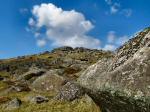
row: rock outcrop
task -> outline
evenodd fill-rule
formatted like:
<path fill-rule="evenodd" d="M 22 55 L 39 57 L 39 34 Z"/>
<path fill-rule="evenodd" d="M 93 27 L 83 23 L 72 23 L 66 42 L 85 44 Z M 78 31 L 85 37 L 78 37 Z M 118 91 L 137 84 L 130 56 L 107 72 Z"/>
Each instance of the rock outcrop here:
<path fill-rule="evenodd" d="M 56 99 L 61 100 L 72 101 L 79 98 L 84 95 L 84 91 L 83 90 L 81 86 L 80 88 L 80 86 L 73 82 L 69 82 L 65 84 L 60 90 L 57 96 L 56 95 Z"/>
<path fill-rule="evenodd" d="M 35 67 L 31 67 L 28 72 L 24 73 L 26 74 L 21 75 L 16 79 L 19 80 L 29 80 L 35 77 L 37 77 L 43 75 L 46 71 L 43 69 L 39 69 Z"/>
<path fill-rule="evenodd" d="M 78 80 L 79 84 L 86 89 L 87 93 L 92 97 L 94 98 L 96 102 L 100 104 L 104 112 L 149 112 L 150 110 L 150 98 L 149 100 L 150 94 L 150 46 L 150 29 L 147 29 L 142 32 L 141 32 L 134 38 L 130 40 L 118 50 L 116 55 L 114 58 L 104 59 L 101 60 L 95 64 L 91 66 L 82 74 Z"/>
<path fill-rule="evenodd" d="M 68 71 L 61 74 L 66 76 L 70 79 L 76 79 L 76 73 L 80 72 L 80 71 L 84 70 L 90 65 L 97 62 L 100 59 L 106 57 L 113 57 L 113 53 L 100 50 L 91 49 L 83 48 L 77 48 L 65 47 L 61 47 L 56 49 L 55 49 L 50 52 L 46 52 L 39 54 L 27 56 L 24 56 L 0 61 L 0 80 L 3 80 L 5 77 L 2 75 L 5 74 L 9 77 L 12 76 L 16 76 L 15 78 L 25 79 L 29 80 L 34 77 L 36 77 L 43 74 L 43 72 L 50 70 L 56 69 L 60 69 L 63 71 Z M 72 68 L 75 67 L 77 68 Z M 75 73 L 75 78 L 74 76 Z"/>
<path fill-rule="evenodd" d="M 66 81 L 63 77 L 58 75 L 57 72 L 59 71 L 55 70 L 50 70 L 52 71 L 47 71 L 46 73 L 39 77 L 34 81 L 33 82 L 31 85 L 32 90 L 37 91 L 44 91 L 42 92 L 46 91 L 49 92 L 47 91 L 51 92 L 49 91 L 53 92 L 51 91 L 56 92 L 58 92 L 61 87 L 66 83 Z"/>

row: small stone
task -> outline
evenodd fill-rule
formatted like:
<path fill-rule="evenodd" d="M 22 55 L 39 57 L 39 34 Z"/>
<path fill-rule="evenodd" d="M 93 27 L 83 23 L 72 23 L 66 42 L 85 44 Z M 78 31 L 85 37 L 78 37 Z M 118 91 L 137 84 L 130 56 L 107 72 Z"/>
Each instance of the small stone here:
<path fill-rule="evenodd" d="M 150 85 L 148 85 L 147 88 L 150 89 Z"/>
<path fill-rule="evenodd" d="M 49 99 L 43 96 L 39 96 L 41 95 L 37 96 L 28 98 L 30 99 L 30 102 L 37 104 L 43 103 L 44 102 L 48 102 L 49 100 Z"/>
<path fill-rule="evenodd" d="M 20 99 L 16 98 L 12 100 L 7 104 L 6 103 L 6 108 L 9 110 L 19 108 L 20 107 L 22 103 Z"/>

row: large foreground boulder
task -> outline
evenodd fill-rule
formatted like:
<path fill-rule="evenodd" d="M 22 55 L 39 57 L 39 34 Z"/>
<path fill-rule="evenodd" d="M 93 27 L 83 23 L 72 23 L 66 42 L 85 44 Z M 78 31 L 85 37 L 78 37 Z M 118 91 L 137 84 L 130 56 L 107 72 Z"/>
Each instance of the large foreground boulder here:
<path fill-rule="evenodd" d="M 88 68 L 81 76 L 78 80 L 79 84 L 86 89 L 87 93 L 99 104 L 100 104 L 104 112 L 150 112 L 150 30 L 146 28 L 146 30 L 142 32 L 119 49 L 115 57 L 116 58 L 103 59 Z"/>

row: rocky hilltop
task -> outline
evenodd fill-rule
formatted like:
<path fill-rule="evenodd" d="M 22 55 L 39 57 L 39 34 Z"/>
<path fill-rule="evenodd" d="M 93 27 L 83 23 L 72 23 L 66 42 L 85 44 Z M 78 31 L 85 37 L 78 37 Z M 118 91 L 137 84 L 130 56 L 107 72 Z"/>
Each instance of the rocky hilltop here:
<path fill-rule="evenodd" d="M 73 48 L 65 46 L 66 47 L 62 47 L 54 49 L 51 52 L 47 51 L 43 53 L 35 55 L 28 56 L 24 56 L 0 61 L 0 71 L 9 73 L 11 75 L 20 75 L 24 73 L 29 71 L 30 68 L 35 67 L 44 69 L 48 70 L 53 69 L 60 69 L 63 71 L 68 73 L 68 75 L 70 71 L 72 75 L 77 72 L 81 71 L 83 69 L 87 68 L 87 66 L 88 66 L 95 63 L 100 59 L 106 57 L 112 57 L 113 55 L 113 53 L 100 50 L 83 48 L 82 47 L 76 48 L 73 49 Z"/>
<path fill-rule="evenodd" d="M 100 50 L 83 48 L 83 47 L 74 48 L 66 46 L 54 49 L 51 51 L 47 51 L 43 53 L 33 55 L 25 56 L 3 60 L 0 60 L 0 112 L 34 112 L 32 111 L 41 112 L 41 111 L 48 112 L 115 112 L 150 112 L 150 28 L 146 28 L 131 39 L 113 53 L 114 52 Z"/>

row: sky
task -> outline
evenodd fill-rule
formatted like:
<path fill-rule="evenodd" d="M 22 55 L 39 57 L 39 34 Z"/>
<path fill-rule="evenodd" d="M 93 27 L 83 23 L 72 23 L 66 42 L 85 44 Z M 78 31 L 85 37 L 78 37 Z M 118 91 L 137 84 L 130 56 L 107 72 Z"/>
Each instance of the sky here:
<path fill-rule="evenodd" d="M 0 0 L 0 26 L 0 59 L 3 59 L 20 56 L 34 54 L 46 51 L 50 51 L 54 48 L 64 46 L 79 47 L 83 47 L 95 49 L 114 50 L 121 45 L 127 41 L 131 38 L 138 32 L 143 29 L 150 26 L 150 0 Z"/>

